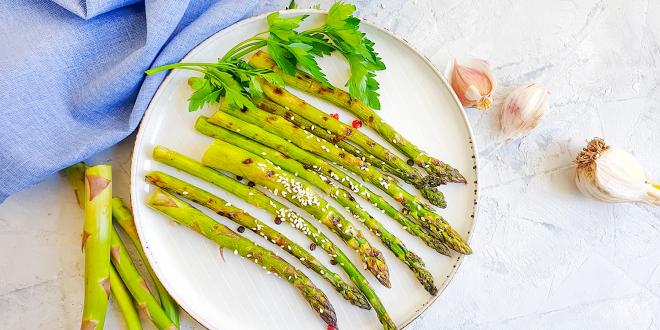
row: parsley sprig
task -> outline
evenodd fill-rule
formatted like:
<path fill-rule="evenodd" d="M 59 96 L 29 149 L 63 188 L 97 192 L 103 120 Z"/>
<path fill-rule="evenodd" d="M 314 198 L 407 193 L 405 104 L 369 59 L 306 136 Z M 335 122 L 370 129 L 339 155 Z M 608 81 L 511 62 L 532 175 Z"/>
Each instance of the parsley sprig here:
<path fill-rule="evenodd" d="M 189 111 L 195 111 L 207 103 L 217 102 L 221 96 L 226 97 L 228 103 L 241 107 L 255 108 L 254 104 L 250 101 L 250 97 L 260 97 L 262 92 L 258 77 L 269 82 L 278 86 L 284 85 L 281 77 L 269 70 L 255 69 L 240 58 L 265 46 L 271 57 L 285 74 L 294 74 L 298 67 L 307 72 L 326 86 L 330 87 L 328 80 L 315 59 L 336 51 L 344 56 L 350 68 L 350 77 L 346 84 L 351 96 L 364 102 L 376 110 L 380 108 L 378 89 L 379 85 L 375 78 L 375 71 L 384 70 L 385 66 L 380 57 L 373 48 L 374 44 L 359 29 L 360 20 L 352 15 L 356 9 L 354 5 L 337 2 L 330 8 L 325 23 L 321 27 L 300 31 L 296 31 L 308 15 L 289 17 L 282 17 L 278 11 L 267 16 L 269 29 L 243 41 L 233 47 L 216 63 L 178 63 L 163 66 L 146 71 L 149 75 L 169 69 L 182 69 L 200 72 L 205 75 L 200 78 L 191 78 L 190 83 L 195 91 L 189 100 Z"/>
<path fill-rule="evenodd" d="M 147 71 L 148 75 L 171 69 L 181 69 L 203 73 L 204 77 L 191 77 L 188 82 L 195 91 L 189 99 L 189 111 L 192 112 L 197 110 L 207 103 L 215 103 L 219 101 L 220 97 L 224 96 L 229 104 L 242 108 L 247 107 L 252 109 L 256 108 L 248 96 L 253 97 L 260 97 L 263 93 L 258 78 L 262 78 L 271 83 L 278 86 L 284 86 L 282 78 L 271 70 L 254 68 L 240 58 L 230 60 L 221 60 L 216 63 L 176 63 L 155 68 Z"/>

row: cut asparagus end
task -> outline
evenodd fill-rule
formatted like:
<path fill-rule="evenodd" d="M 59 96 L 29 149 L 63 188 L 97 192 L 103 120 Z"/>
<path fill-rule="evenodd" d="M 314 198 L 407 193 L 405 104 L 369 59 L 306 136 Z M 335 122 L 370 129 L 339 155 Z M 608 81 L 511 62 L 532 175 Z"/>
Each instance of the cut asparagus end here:
<path fill-rule="evenodd" d="M 68 167 L 61 171 L 61 174 L 68 179 L 72 187 L 79 207 L 83 208 L 85 190 L 84 183 L 84 175 L 86 166 L 84 162 L 80 162 L 75 164 Z"/>
<path fill-rule="evenodd" d="M 421 191 L 421 192 L 424 197 L 433 205 L 437 206 L 441 208 L 446 208 L 447 204 L 443 193 L 440 191 L 434 188 L 430 187 L 426 187 L 419 190 Z"/>

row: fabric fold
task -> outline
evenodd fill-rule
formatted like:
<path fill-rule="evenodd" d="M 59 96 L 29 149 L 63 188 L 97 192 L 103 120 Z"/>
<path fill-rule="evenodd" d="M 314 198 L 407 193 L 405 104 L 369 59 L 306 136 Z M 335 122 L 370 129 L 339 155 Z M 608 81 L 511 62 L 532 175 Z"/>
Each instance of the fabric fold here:
<path fill-rule="evenodd" d="M 153 0 L 137 3 L 130 1 L 99 1 L 94 18 L 81 20 L 79 13 L 69 9 L 77 5 L 89 7 L 90 1 L 35 1 L 0 2 L 0 17 L 4 24 L 0 28 L 0 79 L 0 111 L 4 117 L 0 122 L 0 202 L 13 193 L 42 181 L 48 176 L 119 142 L 135 130 L 157 88 L 167 73 L 146 77 L 143 72 L 151 67 L 178 61 L 199 43 L 220 30 L 250 15 L 258 1 L 229 0 L 217 1 L 171 1 Z"/>

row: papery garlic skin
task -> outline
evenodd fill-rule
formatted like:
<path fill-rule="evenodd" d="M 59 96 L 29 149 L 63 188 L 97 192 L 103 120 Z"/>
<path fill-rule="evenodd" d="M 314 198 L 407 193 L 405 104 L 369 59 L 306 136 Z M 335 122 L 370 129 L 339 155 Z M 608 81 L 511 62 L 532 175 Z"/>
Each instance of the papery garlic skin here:
<path fill-rule="evenodd" d="M 549 107 L 549 92 L 539 84 L 534 83 L 521 86 L 513 90 L 505 99 L 502 105 L 502 111 L 500 117 L 500 123 L 505 141 L 517 138 L 525 134 L 538 125 L 545 112 Z"/>
<path fill-rule="evenodd" d="M 495 83 L 491 72 L 489 63 L 480 59 L 470 59 L 461 64 L 454 60 L 453 67 L 451 72 L 450 81 L 452 88 L 457 95 L 462 105 L 468 107 L 472 107 L 483 110 L 490 108 L 492 104 L 492 95 L 495 88 Z"/>
<path fill-rule="evenodd" d="M 585 195 L 606 202 L 614 203 L 627 202 L 644 202 L 660 206 L 660 189 L 649 183 L 641 166 L 634 156 L 624 150 L 610 147 L 601 138 L 595 138 L 584 148 L 577 158 L 576 183 L 579 190 Z"/>

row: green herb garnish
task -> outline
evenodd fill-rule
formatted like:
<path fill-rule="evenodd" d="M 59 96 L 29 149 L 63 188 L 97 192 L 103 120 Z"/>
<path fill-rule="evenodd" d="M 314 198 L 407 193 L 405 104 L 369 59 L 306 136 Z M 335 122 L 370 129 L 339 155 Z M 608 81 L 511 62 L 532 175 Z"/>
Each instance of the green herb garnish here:
<path fill-rule="evenodd" d="M 221 96 L 225 96 L 229 104 L 241 107 L 255 108 L 249 97 L 257 97 L 262 95 L 261 88 L 257 78 L 261 77 L 267 81 L 278 86 L 284 85 L 282 79 L 272 71 L 253 68 L 240 58 L 265 46 L 270 56 L 286 74 L 294 74 L 298 66 L 326 86 L 331 86 L 315 58 L 324 56 L 336 51 L 342 54 L 350 67 L 350 77 L 346 84 L 351 97 L 362 101 L 375 109 L 380 109 L 378 89 L 379 85 L 375 78 L 375 72 L 385 69 L 385 65 L 373 48 L 374 43 L 359 31 L 360 20 L 352 15 L 356 9 L 354 5 L 337 2 L 330 8 L 325 23 L 320 27 L 298 32 L 300 25 L 309 15 L 282 17 L 278 11 L 267 16 L 269 29 L 241 42 L 228 51 L 217 63 L 179 63 L 162 66 L 146 71 L 148 75 L 171 69 L 184 69 L 204 73 L 202 78 L 191 78 L 190 84 L 195 91 L 189 100 L 189 111 L 195 111 L 207 103 L 216 103 Z M 290 6 L 296 6 L 293 0 Z"/>

